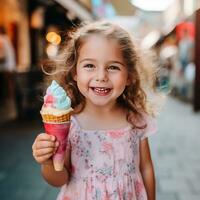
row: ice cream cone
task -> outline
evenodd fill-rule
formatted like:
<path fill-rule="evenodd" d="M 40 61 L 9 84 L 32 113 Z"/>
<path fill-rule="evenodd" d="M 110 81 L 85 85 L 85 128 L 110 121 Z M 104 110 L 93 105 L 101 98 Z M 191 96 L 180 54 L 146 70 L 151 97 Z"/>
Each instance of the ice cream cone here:
<path fill-rule="evenodd" d="M 44 102 L 41 110 L 40 113 L 42 117 L 46 133 L 52 135 L 54 135 L 59 143 L 59 144 L 58 148 L 56 152 L 53 156 L 53 161 L 54 167 L 56 171 L 60 171 L 62 170 L 64 165 L 65 153 L 67 141 L 70 125 L 70 117 L 72 113 L 73 109 L 71 107 L 71 100 L 64 89 L 55 81 L 52 81 L 51 85 L 47 88 L 46 93 L 44 97 Z"/>
<path fill-rule="evenodd" d="M 46 122 L 51 123 L 49 122 L 56 123 L 60 123 L 68 121 L 70 121 L 70 118 L 71 114 L 69 113 L 66 114 L 58 116 L 51 114 L 42 114 L 43 123 L 44 122 Z"/>
<path fill-rule="evenodd" d="M 64 122 L 59 124 L 59 123 L 51 123 L 44 122 L 44 124 L 45 130 L 47 134 L 54 135 L 59 143 L 59 144 L 58 148 L 56 152 L 53 156 L 53 161 L 54 169 L 57 171 L 62 171 L 64 165 L 65 155 L 67 140 L 68 135 L 70 126 L 70 122 L 68 121 L 69 122 Z"/>

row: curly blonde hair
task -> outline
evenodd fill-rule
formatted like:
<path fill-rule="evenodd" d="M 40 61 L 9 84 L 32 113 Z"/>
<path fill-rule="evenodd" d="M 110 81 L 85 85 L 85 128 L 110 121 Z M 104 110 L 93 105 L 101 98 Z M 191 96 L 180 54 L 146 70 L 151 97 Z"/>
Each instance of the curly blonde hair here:
<path fill-rule="evenodd" d="M 109 22 L 101 21 L 91 23 L 85 24 L 69 32 L 66 41 L 62 46 L 60 53 L 56 60 L 49 62 L 56 68 L 52 73 L 51 79 L 56 80 L 65 89 L 72 100 L 72 106 L 77 113 L 82 111 L 85 105 L 85 98 L 79 91 L 76 82 L 73 78 L 76 72 L 76 67 L 79 54 L 79 50 L 88 37 L 94 34 L 98 34 L 103 36 L 109 39 L 114 39 L 118 42 L 123 58 L 128 70 L 128 76 L 131 84 L 126 87 L 122 94 L 118 97 L 117 102 L 124 108 L 128 111 L 128 116 L 127 114 L 128 121 L 131 121 L 132 115 L 141 117 L 144 114 L 153 115 L 157 114 L 156 113 L 155 107 L 157 107 L 156 101 L 160 98 L 153 98 L 161 96 L 156 90 L 155 83 L 156 77 L 156 73 L 155 66 L 152 61 L 152 59 L 148 59 L 147 55 L 142 55 L 140 51 L 137 47 L 130 34 L 120 26 L 113 24 Z"/>

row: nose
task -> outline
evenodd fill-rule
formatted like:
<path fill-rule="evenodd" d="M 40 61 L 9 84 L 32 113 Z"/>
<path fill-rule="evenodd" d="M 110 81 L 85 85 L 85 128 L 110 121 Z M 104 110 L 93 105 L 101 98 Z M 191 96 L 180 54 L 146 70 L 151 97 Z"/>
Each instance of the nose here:
<path fill-rule="evenodd" d="M 108 81 L 108 75 L 106 69 L 98 69 L 96 73 L 96 81 L 100 82 L 104 82 Z"/>

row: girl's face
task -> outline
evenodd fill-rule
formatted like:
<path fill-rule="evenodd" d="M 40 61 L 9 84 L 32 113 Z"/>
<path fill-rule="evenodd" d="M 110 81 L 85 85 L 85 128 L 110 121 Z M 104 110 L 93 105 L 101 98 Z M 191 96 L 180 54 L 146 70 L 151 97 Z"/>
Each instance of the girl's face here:
<path fill-rule="evenodd" d="M 77 82 L 78 89 L 86 99 L 86 105 L 89 103 L 96 106 L 111 106 L 115 105 L 117 99 L 123 92 L 125 88 L 128 83 L 128 73 L 127 68 L 124 62 L 118 43 L 114 40 L 109 40 L 102 36 L 98 35 L 93 35 L 88 37 L 81 47 L 79 52 L 79 56 L 76 68 L 76 74 L 74 78 Z"/>

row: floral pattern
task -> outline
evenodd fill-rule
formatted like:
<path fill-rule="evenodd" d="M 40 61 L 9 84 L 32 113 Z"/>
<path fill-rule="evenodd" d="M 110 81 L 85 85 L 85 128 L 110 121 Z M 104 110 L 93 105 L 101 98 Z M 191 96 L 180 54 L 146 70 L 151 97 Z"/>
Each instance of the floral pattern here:
<path fill-rule="evenodd" d="M 108 131 L 104 130 L 100 130 L 88 131 L 81 129 L 75 116 L 72 116 L 70 132 L 68 142 L 70 143 L 72 168 L 71 173 L 71 178 L 69 184 L 62 187 L 57 199 L 58 200 L 147 200 L 147 197 L 145 189 L 139 169 L 139 141 L 152 134 L 156 131 L 155 124 L 153 120 L 147 118 L 147 127 L 144 131 L 132 129 L 131 126 L 118 130 L 112 130 Z"/>

